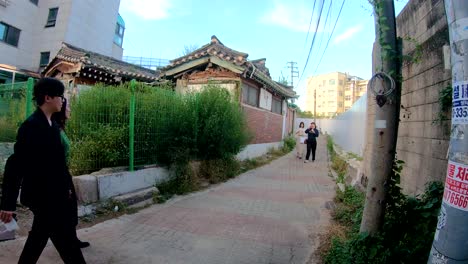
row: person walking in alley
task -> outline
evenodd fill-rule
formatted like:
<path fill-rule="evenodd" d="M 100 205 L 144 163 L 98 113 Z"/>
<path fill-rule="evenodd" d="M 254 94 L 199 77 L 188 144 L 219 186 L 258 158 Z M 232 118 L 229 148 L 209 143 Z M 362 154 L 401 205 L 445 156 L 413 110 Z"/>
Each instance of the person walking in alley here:
<path fill-rule="evenodd" d="M 68 177 L 72 177 L 68 170 L 70 151 L 70 141 L 65 132 L 66 121 L 70 118 L 70 108 L 66 98 L 64 98 L 61 110 L 60 112 L 57 112 L 52 115 L 51 119 L 56 122 L 60 129 L 60 134 L 62 145 L 64 149 L 66 160 L 67 167 L 66 171 L 69 175 Z M 71 195 L 73 200 L 73 206 L 76 208 L 72 210 L 77 213 L 74 216 L 74 223 L 76 227 L 78 224 L 78 210 L 77 197 L 74 185 L 71 191 L 72 191 Z M 91 245 L 89 242 L 84 242 L 78 239 L 76 235 L 76 242 L 80 248 L 85 248 Z"/>
<path fill-rule="evenodd" d="M 319 136 L 319 132 L 316 126 L 315 122 L 312 122 L 309 127 L 309 128 L 305 130 L 305 133 L 308 135 L 307 140 L 307 151 L 306 158 L 303 163 L 307 163 L 309 159 L 311 153 L 312 151 L 312 159 L 313 163 L 315 161 L 315 157 L 317 145 L 317 139 L 315 139 Z"/>
<path fill-rule="evenodd" d="M 305 139 L 307 138 L 305 132 L 305 126 L 304 122 L 300 122 L 299 127 L 295 133 L 296 139 L 296 153 L 297 153 L 296 157 L 300 159 L 302 159 L 304 153 Z"/>
<path fill-rule="evenodd" d="M 76 212 L 76 200 L 73 196 L 74 188 L 66 163 L 65 151 L 60 138 L 60 129 L 57 123 L 51 119 L 52 114 L 60 111 L 64 100 L 64 86 L 59 80 L 52 78 L 41 78 L 34 87 L 34 100 L 37 106 L 37 110 L 23 122 L 18 131 L 17 138 L 14 148 L 15 168 L 5 172 L 3 184 L 3 194 L 0 206 L 0 220 L 7 223 L 11 221 L 15 208 L 20 186 L 21 190 L 20 202 L 33 212 L 34 217 L 32 226 L 20 257 L 18 263 L 36 263 L 50 238 L 64 263 L 86 263 L 79 246 L 76 242 L 75 218 Z"/>

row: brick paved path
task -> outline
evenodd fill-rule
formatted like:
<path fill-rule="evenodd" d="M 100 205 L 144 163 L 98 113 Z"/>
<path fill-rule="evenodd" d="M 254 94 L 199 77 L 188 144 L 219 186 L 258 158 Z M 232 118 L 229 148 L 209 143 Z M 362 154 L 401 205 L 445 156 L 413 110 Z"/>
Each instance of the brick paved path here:
<path fill-rule="evenodd" d="M 101 223 L 89 228 L 79 230 L 79 238 L 91 242 L 92 246 L 83 250 L 87 263 L 176 263 L 225 264 L 288 263 L 315 263 L 310 257 L 313 249 L 317 244 L 317 234 L 329 220 L 329 214 L 324 202 L 332 200 L 334 185 L 327 173 L 326 143 L 324 137 L 320 137 L 317 152 L 317 162 L 305 164 L 291 153 L 263 167 L 246 173 L 228 182 L 205 191 L 174 199 L 164 204 L 152 206 L 132 215 L 127 215 Z M 24 237 L 16 240 L 0 243 L 0 263 L 16 263 L 25 241 Z M 54 246 L 49 242 L 38 263 L 61 263 Z"/>

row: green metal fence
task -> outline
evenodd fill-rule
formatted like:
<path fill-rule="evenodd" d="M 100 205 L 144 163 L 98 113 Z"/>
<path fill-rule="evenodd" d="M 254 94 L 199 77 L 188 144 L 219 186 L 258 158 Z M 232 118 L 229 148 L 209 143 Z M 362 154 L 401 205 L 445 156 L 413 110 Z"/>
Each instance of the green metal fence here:
<path fill-rule="evenodd" d="M 189 105 L 194 103 L 192 96 L 182 96 L 172 91 L 148 86 L 134 82 L 116 87 L 96 85 L 78 93 L 71 101 L 71 117 L 67 125 L 66 133 L 71 138 L 71 162 L 70 167 L 74 175 L 87 173 L 108 167 L 125 167 L 132 171 L 137 166 L 152 164 L 170 164 L 173 160 L 175 149 L 179 149 L 181 145 L 186 145 L 189 152 L 195 138 L 192 132 L 188 130 L 196 131 L 196 113 L 192 111 Z"/>
<path fill-rule="evenodd" d="M 33 79 L 29 79 L 28 82 L 22 82 L 11 84 L 0 84 L 0 142 L 14 142 L 16 137 L 17 130 L 22 121 L 32 112 L 32 101 Z"/>
<path fill-rule="evenodd" d="M 152 164 L 167 165 L 193 158 L 212 158 L 221 154 L 236 153 L 246 139 L 241 133 L 231 131 L 242 131 L 240 113 L 232 115 L 239 107 L 230 103 L 228 93 L 222 94 L 207 94 L 203 98 L 200 93 L 182 95 L 164 87 L 152 87 L 132 81 L 132 82 L 118 86 L 107 86 L 100 84 L 92 86 L 80 86 L 66 92 L 70 95 L 71 118 L 66 125 L 66 132 L 71 142 L 70 169 L 73 175 L 87 174 L 106 168 L 118 168 L 131 171 L 139 167 Z M 33 80 L 26 83 L 0 86 L 0 141 L 14 142 L 17 128 L 32 111 L 32 98 Z M 226 129 L 230 129 L 230 133 L 225 134 Z M 216 153 L 210 157 L 208 153 Z"/>

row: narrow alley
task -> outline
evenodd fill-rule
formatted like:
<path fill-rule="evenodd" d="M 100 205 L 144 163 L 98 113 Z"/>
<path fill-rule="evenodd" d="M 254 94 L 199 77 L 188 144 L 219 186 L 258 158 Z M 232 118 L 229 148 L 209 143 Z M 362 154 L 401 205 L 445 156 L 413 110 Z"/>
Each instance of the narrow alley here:
<path fill-rule="evenodd" d="M 182 263 L 225 264 L 298 263 L 315 263 L 311 257 L 313 248 L 318 245 L 317 235 L 329 221 L 330 217 L 325 205 L 327 201 L 332 201 L 334 194 L 334 183 L 328 175 L 326 145 L 326 138 L 321 136 L 318 143 L 317 161 L 306 163 L 296 158 L 293 152 L 263 167 L 245 173 L 232 180 L 204 191 L 173 199 L 163 204 L 155 205 L 131 215 L 126 215 L 78 231 L 80 238 L 91 243 L 91 247 L 82 250 L 88 263 Z M 26 236 L 12 241 L 0 243 L 0 258 L 3 263 L 16 263 L 25 241 Z M 38 263 L 62 263 L 50 240 Z"/>

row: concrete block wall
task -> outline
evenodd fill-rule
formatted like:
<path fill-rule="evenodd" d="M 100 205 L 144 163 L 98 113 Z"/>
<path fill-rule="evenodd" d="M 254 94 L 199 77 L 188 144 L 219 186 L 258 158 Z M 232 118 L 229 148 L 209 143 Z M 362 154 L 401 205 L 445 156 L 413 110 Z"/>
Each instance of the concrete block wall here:
<path fill-rule="evenodd" d="M 434 122 L 437 118 L 439 111 L 439 106 L 438 102 L 439 92 L 451 83 L 451 71 L 444 69 L 443 45 L 449 45 L 449 40 L 447 22 L 443 0 L 411 0 L 397 18 L 397 35 L 404 39 L 409 39 L 413 41 L 403 40 L 403 54 L 415 58 L 418 50 L 422 53 L 419 61 L 403 61 L 402 74 L 403 78 L 399 129 L 397 147 L 397 158 L 405 161 L 405 165 L 402 173 L 401 182 L 404 192 L 410 194 L 417 194 L 423 192 L 425 183 L 435 180 L 444 180 L 446 172 L 447 162 L 446 156 L 449 143 L 450 121 Z"/>

